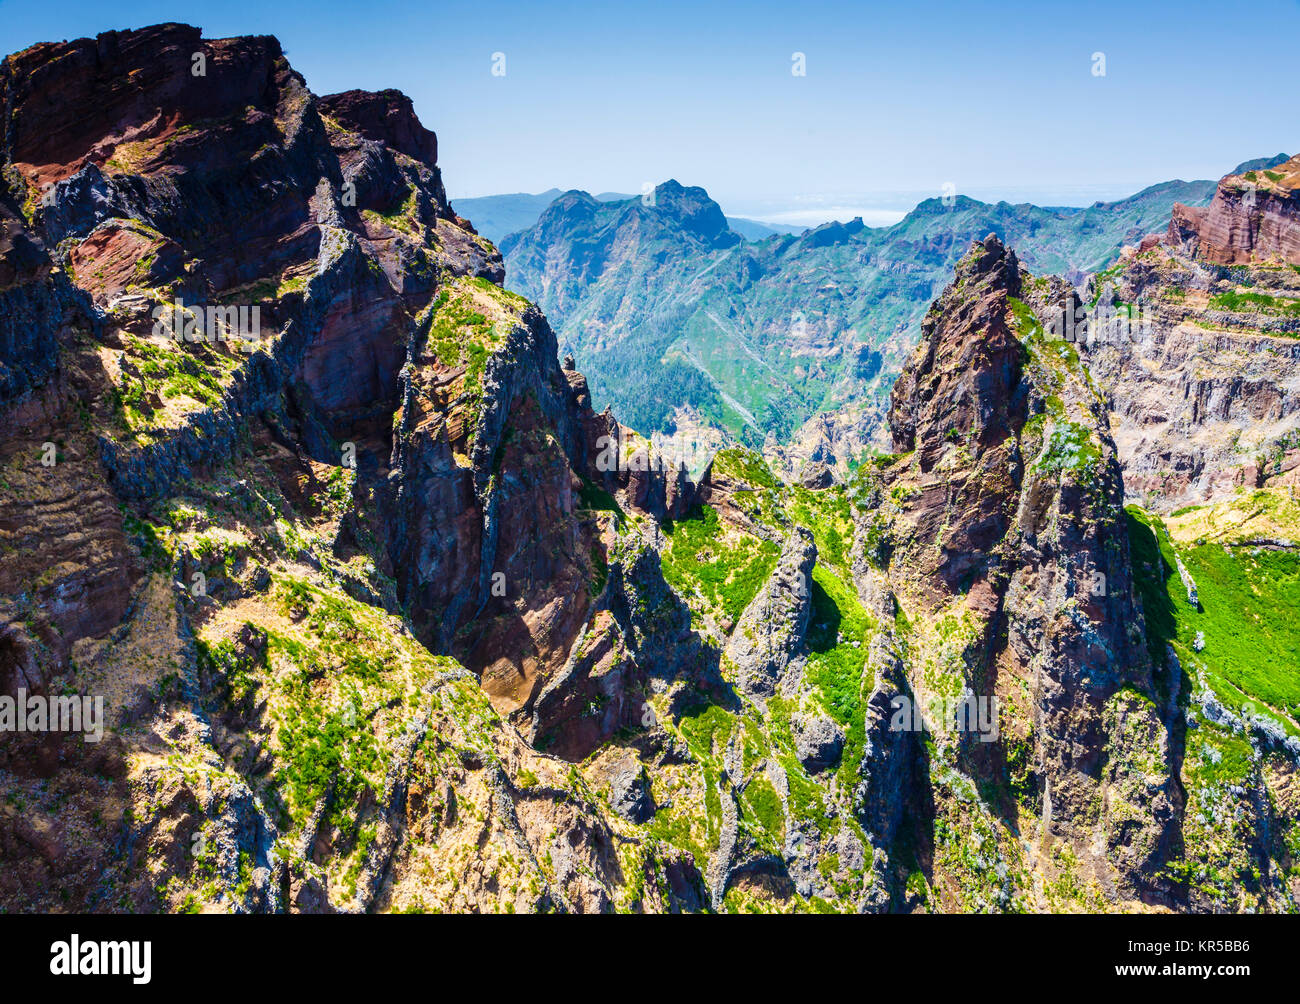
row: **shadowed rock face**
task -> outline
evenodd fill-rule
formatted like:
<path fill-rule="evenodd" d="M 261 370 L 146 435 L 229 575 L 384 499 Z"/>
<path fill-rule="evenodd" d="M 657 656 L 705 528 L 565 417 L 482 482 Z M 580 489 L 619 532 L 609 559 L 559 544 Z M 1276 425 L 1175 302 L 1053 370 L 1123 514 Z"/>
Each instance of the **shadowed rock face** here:
<path fill-rule="evenodd" d="M 1108 708 L 1124 687 L 1157 692 L 1143 644 L 1142 613 L 1133 592 L 1120 472 L 1105 415 L 1087 372 L 1064 342 L 1044 340 L 1042 319 L 1077 301 L 1062 280 L 1036 280 L 1018 266 L 1015 255 L 991 235 L 958 263 L 955 281 L 934 304 L 923 328 L 925 338 L 895 387 L 890 415 L 895 447 L 907 454 L 884 473 L 883 487 L 894 501 L 872 516 L 888 557 L 862 566 L 860 589 L 878 590 L 881 572 L 913 626 L 921 619 L 942 626 L 936 637 L 927 626 L 912 645 L 951 651 L 949 638 L 961 638 L 960 655 L 943 670 L 915 671 L 938 654 L 914 657 L 910 686 L 918 701 L 949 694 L 997 695 L 1003 707 L 999 742 L 960 739 L 951 755 L 976 777 L 1005 777 L 1014 748 L 1028 769 L 1021 782 L 1040 812 L 1036 854 L 1048 855 L 1055 841 L 1070 843 L 1104 885 L 1140 892 L 1170 849 L 1179 797 L 1172 764 L 1165 760 L 1157 793 L 1139 796 L 1145 821 L 1137 830 L 1105 776 L 1114 743 L 1125 741 L 1106 726 Z M 1163 732 L 1161 712 L 1150 707 L 1148 728 Z"/>

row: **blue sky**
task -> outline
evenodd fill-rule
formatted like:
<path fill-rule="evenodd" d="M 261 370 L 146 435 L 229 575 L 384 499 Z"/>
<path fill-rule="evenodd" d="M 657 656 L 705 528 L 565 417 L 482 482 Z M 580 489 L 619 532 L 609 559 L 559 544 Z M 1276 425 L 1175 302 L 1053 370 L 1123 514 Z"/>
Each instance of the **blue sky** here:
<path fill-rule="evenodd" d="M 771 216 L 833 206 L 897 210 L 950 184 L 964 194 L 1080 204 L 1172 178 L 1217 177 L 1243 159 L 1300 150 L 1292 74 L 1300 33 L 1300 1 L 1261 0 L 1238 12 L 1220 3 L 1027 3 L 717 2 L 622 4 L 523 2 L 348 2 L 277 0 L 189 3 L 0 0 L 0 50 L 170 20 L 199 24 L 209 36 L 275 33 L 314 92 L 394 86 L 410 94 L 424 123 L 438 133 L 445 182 L 452 198 L 557 187 L 633 192 L 669 177 L 706 187 L 730 212 Z M 794 52 L 805 53 L 807 76 L 791 75 Z M 505 76 L 490 73 L 495 52 L 505 53 Z M 1105 53 L 1106 76 L 1093 75 L 1094 52 Z"/>

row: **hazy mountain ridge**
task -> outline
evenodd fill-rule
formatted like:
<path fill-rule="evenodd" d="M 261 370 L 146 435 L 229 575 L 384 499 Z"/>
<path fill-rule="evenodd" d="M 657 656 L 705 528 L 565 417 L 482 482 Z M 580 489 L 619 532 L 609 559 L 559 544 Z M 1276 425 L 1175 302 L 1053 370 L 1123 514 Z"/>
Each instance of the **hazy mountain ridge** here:
<path fill-rule="evenodd" d="M 567 192 L 554 188 L 545 192 L 534 194 L 522 193 L 454 199 L 452 204 L 455 211 L 473 220 L 476 231 L 498 246 L 506 236 L 534 225 L 547 207 Z M 807 228 L 778 224 L 771 224 L 742 217 L 727 218 L 728 226 L 746 240 L 761 240 L 774 235 L 786 233 L 798 234 Z M 641 197 L 621 193 L 605 192 L 593 196 L 600 202 L 624 201 Z"/>
<path fill-rule="evenodd" d="M 671 212 L 647 230 L 619 228 L 625 210 L 608 206 L 596 214 L 575 211 L 572 202 L 553 203 L 533 227 L 503 242 L 508 285 L 541 304 L 589 376 L 597 404 L 615 403 L 621 420 L 648 433 L 674 430 L 677 407 L 685 404 L 750 446 L 796 444 L 798 454 L 828 453 L 843 466 L 879 435 L 888 389 L 915 339 L 920 318 L 965 247 L 988 232 L 998 232 L 1019 249 L 1029 268 L 1064 275 L 1075 283 L 1112 262 L 1122 247 L 1166 226 L 1173 203 L 1203 204 L 1214 192 L 1214 182 L 1164 182 L 1120 201 L 1081 208 L 981 203 L 963 196 L 924 201 L 892 228 L 866 228 L 858 221 L 825 224 L 798 237 L 782 236 L 740 248 L 701 247 L 689 234 L 676 234 Z"/>

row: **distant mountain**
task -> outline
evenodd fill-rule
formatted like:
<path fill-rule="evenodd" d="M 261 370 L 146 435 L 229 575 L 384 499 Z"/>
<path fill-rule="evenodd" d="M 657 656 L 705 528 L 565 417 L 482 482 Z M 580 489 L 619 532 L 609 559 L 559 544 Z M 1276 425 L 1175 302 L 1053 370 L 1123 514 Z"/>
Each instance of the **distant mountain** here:
<path fill-rule="evenodd" d="M 739 234 L 747 240 L 755 241 L 782 234 L 799 235 L 809 228 L 773 223 L 762 222 L 740 217 L 726 217 L 731 229 Z"/>
<path fill-rule="evenodd" d="M 532 226 L 544 210 L 563 192 L 555 187 L 547 191 L 535 194 L 517 193 L 454 200 L 452 208 L 458 215 L 471 220 L 478 233 L 497 245 L 506 234 Z"/>
<path fill-rule="evenodd" d="M 743 217 L 726 216 L 727 223 L 732 230 L 748 241 L 756 241 L 780 234 L 792 234 L 797 235 L 809 228 L 772 223 L 767 223 Z M 621 202 L 640 197 L 625 193 L 605 192 L 593 196 L 598 202 Z"/>
<path fill-rule="evenodd" d="M 830 450 L 840 462 L 864 449 L 879 427 L 894 379 L 918 335 L 920 320 L 971 242 L 996 232 L 1034 272 L 1060 274 L 1076 285 L 1114 261 L 1122 247 L 1167 227 L 1173 204 L 1206 205 L 1215 190 L 1214 181 L 1160 183 L 1125 199 L 1080 207 L 989 204 L 965 197 L 926 200 L 891 228 L 867 228 L 859 219 L 747 244 L 704 190 L 669 182 L 658 187 L 653 208 L 638 197 L 608 202 L 570 192 L 547 208 L 535 225 L 502 241 L 509 287 L 539 303 L 589 379 L 597 408 L 613 403 L 620 420 L 646 433 L 671 432 L 688 412 L 750 444 L 795 444 L 805 452 Z"/>
<path fill-rule="evenodd" d="M 1254 159 L 1244 162 L 1236 167 L 1230 174 L 1235 175 L 1245 174 L 1250 171 L 1261 171 L 1275 167 L 1289 160 L 1287 153 L 1280 153 L 1271 157 Z"/>
<path fill-rule="evenodd" d="M 468 198 L 454 200 L 452 207 L 457 214 L 472 221 L 477 232 L 496 245 L 507 235 L 531 227 L 553 201 L 566 193 L 556 187 L 537 194 L 518 193 Z M 770 223 L 764 223 L 742 217 L 725 217 L 730 228 L 746 240 L 756 241 L 780 234 L 801 234 L 806 228 Z M 640 196 L 625 193 L 603 192 L 592 197 L 599 202 L 623 202 Z"/>

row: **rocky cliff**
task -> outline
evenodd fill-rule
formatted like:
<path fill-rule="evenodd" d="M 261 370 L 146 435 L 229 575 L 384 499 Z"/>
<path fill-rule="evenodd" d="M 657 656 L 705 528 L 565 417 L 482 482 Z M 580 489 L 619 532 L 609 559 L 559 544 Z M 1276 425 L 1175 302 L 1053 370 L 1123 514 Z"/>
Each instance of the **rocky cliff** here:
<path fill-rule="evenodd" d="M 917 700 L 966 694 L 997 696 L 1002 730 L 996 742 L 940 742 L 929 766 L 945 840 L 933 852 L 954 854 L 963 837 L 961 785 L 937 779 L 955 768 L 992 793 L 987 810 L 1007 826 L 986 856 L 988 892 L 998 903 L 1022 894 L 1006 876 L 1020 867 L 1039 870 L 1053 882 L 1066 858 L 1091 895 L 1141 897 L 1154 893 L 1152 879 L 1169 855 L 1180 798 L 1164 724 L 1170 717 L 1168 681 L 1154 678 L 1145 651 L 1142 615 L 1133 587 L 1119 467 L 1098 389 L 1070 346 L 1046 336 L 1042 319 L 1075 300 L 1068 283 L 1032 278 L 995 236 L 989 236 L 958 264 L 955 281 L 935 303 L 922 326 L 923 341 L 894 388 L 890 419 L 898 460 L 883 470 L 874 491 L 889 498 L 864 521 L 876 545 L 862 554 L 855 571 L 864 589 L 893 596 L 895 629 L 905 640 Z M 1143 738 L 1151 772 L 1145 782 L 1129 775 L 1135 732 Z M 976 906 L 967 887 L 949 891 Z"/>
<path fill-rule="evenodd" d="M 580 794 L 581 780 L 537 757 L 499 716 L 529 705 L 542 680 L 559 669 L 597 601 L 611 519 L 591 502 L 610 490 L 654 508 L 679 491 L 676 471 L 599 471 L 590 460 L 613 421 L 589 411 L 581 376 L 561 370 L 545 318 L 500 287 L 501 258 L 447 207 L 434 139 L 400 93 L 312 95 L 272 38 L 204 39 L 190 26 L 168 25 L 29 49 L 4 61 L 3 342 L 3 639 L 0 674 L 6 694 L 96 693 L 107 697 L 107 736 L 99 746 L 57 734 L 4 736 L 3 898 L 7 908 L 168 909 L 543 908 L 606 909 L 626 880 L 603 813 Z M 403 893 L 406 872 L 440 875 Z M 490 839 L 496 850 L 464 859 L 463 848 Z M 670 909 L 657 890 L 644 903 Z"/>
<path fill-rule="evenodd" d="M 1295 265 L 1300 262 L 1300 160 L 1294 157 L 1287 161 L 1265 168 L 1232 174 L 1221 180 L 1208 206 L 1197 207 L 1175 204 L 1166 243 L 1184 249 L 1194 257 L 1220 265 L 1247 264 L 1265 261 L 1280 261 Z"/>
<path fill-rule="evenodd" d="M 1092 281 L 1094 321 L 1078 330 L 1079 348 L 1108 395 L 1129 496 L 1165 513 L 1190 503 L 1224 500 L 1242 487 L 1295 484 L 1300 448 L 1300 278 L 1295 243 L 1300 228 L 1293 185 L 1300 176 L 1300 159 L 1294 158 L 1278 166 L 1223 178 L 1208 208 L 1177 207 L 1166 235 L 1147 237 Z"/>

